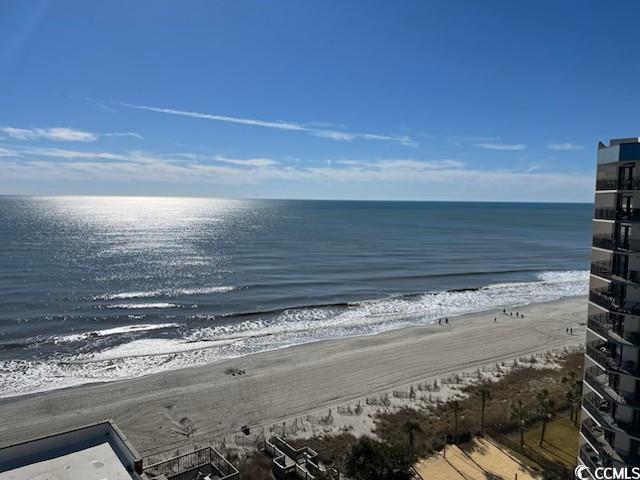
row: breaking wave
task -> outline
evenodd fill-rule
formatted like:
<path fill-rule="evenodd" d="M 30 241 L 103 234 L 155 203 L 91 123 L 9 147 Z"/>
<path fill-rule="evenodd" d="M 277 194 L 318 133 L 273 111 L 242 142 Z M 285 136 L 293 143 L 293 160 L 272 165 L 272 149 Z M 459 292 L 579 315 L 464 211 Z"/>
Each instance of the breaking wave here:
<path fill-rule="evenodd" d="M 445 316 L 452 317 L 475 312 L 556 300 L 566 297 L 586 295 L 588 287 L 588 271 L 583 271 L 541 272 L 537 281 L 493 284 L 474 289 L 428 292 L 422 294 L 383 298 L 352 303 L 294 308 L 273 312 L 254 312 L 242 315 L 230 315 L 221 320 L 211 317 L 211 325 L 201 324 L 189 329 L 181 328 L 179 338 L 157 337 L 158 332 L 185 326 L 172 323 L 130 325 L 63 337 L 69 341 L 141 333 L 149 338 L 133 338 L 123 344 L 106 346 L 102 351 L 68 356 L 57 361 L 9 360 L 0 363 L 0 396 L 13 396 L 88 383 L 119 380 L 163 371 L 215 362 L 224 359 L 326 339 L 358 335 L 369 335 L 403 327 L 430 324 Z M 173 308 L 180 305 L 168 303 L 134 303 L 108 306 L 112 308 Z"/>

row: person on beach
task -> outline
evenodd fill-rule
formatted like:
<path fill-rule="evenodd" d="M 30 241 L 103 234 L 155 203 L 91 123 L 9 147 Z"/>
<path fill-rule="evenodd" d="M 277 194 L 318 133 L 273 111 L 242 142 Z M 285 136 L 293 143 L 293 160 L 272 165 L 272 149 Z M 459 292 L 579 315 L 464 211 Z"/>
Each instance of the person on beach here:
<path fill-rule="evenodd" d="M 503 309 L 503 314 L 507 315 L 506 314 L 506 309 Z"/>
<path fill-rule="evenodd" d="M 510 312 L 509 315 L 512 316 L 513 316 L 513 312 Z"/>
<path fill-rule="evenodd" d="M 439 326 L 440 325 L 442 325 L 442 319 L 438 319 Z"/>
<path fill-rule="evenodd" d="M 519 317 L 519 313 L 517 311 L 516 313 L 516 317 Z"/>
<path fill-rule="evenodd" d="M 445 320 L 445 324 L 449 325 L 448 324 L 449 322 L 448 321 L 448 317 L 446 317 Z"/>
<path fill-rule="evenodd" d="M 494 323 L 497 323 L 497 319 L 498 318 L 494 317 Z"/>

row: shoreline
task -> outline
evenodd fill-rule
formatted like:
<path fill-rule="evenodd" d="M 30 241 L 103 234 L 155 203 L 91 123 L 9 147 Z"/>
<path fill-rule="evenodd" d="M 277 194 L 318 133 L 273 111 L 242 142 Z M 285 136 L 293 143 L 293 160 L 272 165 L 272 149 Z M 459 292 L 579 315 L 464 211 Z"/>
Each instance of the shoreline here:
<path fill-rule="evenodd" d="M 277 422 L 436 377 L 489 365 L 521 356 L 583 344 L 587 302 L 586 295 L 514 307 L 526 314 L 525 319 L 502 316 L 502 309 L 451 317 L 450 325 L 409 326 L 375 334 L 324 340 L 238 357 L 200 366 L 195 366 L 111 382 L 94 383 L 0 399 L 0 446 L 108 418 L 114 419 L 143 454 L 171 448 L 193 441 L 207 442 L 238 431 L 240 426 L 264 427 Z M 193 437 L 184 437 L 176 425 L 186 419 L 194 425 Z M 245 375 L 229 375 L 229 369 L 246 370 Z M 569 326 L 574 327 L 574 335 L 567 335 L 563 329 Z"/>

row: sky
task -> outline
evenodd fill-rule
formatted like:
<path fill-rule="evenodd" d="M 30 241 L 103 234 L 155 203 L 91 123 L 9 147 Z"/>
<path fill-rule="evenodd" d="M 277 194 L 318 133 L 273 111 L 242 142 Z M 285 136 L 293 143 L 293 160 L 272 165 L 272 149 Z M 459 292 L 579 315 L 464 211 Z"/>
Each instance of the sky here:
<path fill-rule="evenodd" d="M 275 198 L 592 202 L 596 145 L 611 138 L 639 136 L 640 69 L 637 21 L 640 2 L 560 1 L 392 0 L 167 1 L 3 0 L 0 4 L 0 194 L 67 195 L 148 195 Z"/>

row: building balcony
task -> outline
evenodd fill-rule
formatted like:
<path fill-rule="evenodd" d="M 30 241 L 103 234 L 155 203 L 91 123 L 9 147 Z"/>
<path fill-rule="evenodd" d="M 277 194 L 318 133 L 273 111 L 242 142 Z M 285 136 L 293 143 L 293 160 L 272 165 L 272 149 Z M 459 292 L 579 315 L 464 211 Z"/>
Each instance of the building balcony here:
<path fill-rule="evenodd" d="M 602 220 L 628 221 L 633 222 L 640 221 L 640 209 L 636 208 L 623 209 L 607 208 L 596 208 L 594 211 L 594 218 Z"/>
<path fill-rule="evenodd" d="M 640 190 L 640 179 L 629 179 L 625 180 L 611 179 L 601 179 L 596 181 L 596 191 L 621 190 Z"/>
<path fill-rule="evenodd" d="M 591 289 L 589 293 L 589 300 L 595 304 L 611 312 L 632 315 L 640 315 L 640 303 L 634 302 L 625 302 L 617 296 L 607 287 L 605 288 Z"/>
<path fill-rule="evenodd" d="M 594 211 L 594 217 L 595 219 L 606 220 L 615 220 L 616 216 L 616 212 L 614 208 L 595 208 Z"/>
<path fill-rule="evenodd" d="M 604 400 L 592 393 L 586 393 L 582 399 L 582 406 L 595 421 L 599 424 L 601 428 L 609 430 L 614 430 L 617 425 L 613 416 L 613 407 L 614 403 L 608 400 Z"/>
<path fill-rule="evenodd" d="M 607 441 L 602 432 L 598 427 L 587 419 L 588 420 L 583 421 L 580 428 L 580 432 L 583 436 L 596 451 L 601 458 L 607 458 L 615 453 Z"/>
<path fill-rule="evenodd" d="M 610 261 L 601 261 L 597 262 L 592 262 L 590 270 L 592 274 L 599 276 L 603 278 L 610 279 L 612 274 L 612 265 Z"/>
<path fill-rule="evenodd" d="M 613 251 L 619 251 L 625 253 L 632 251 L 640 252 L 640 241 L 633 239 L 617 239 L 613 234 L 598 234 L 593 236 L 592 245 L 595 247 Z"/>
<path fill-rule="evenodd" d="M 616 354 L 616 350 L 609 342 L 588 342 L 586 348 L 586 354 L 593 360 L 606 370 L 612 372 L 640 378 L 640 364 L 634 361 L 627 360 L 623 360 Z"/>
<path fill-rule="evenodd" d="M 590 315 L 587 320 L 587 327 L 594 332 L 610 341 L 623 346 L 640 348 L 640 332 L 626 332 L 624 328 L 626 316 L 624 315 L 612 313 L 603 313 Z"/>

